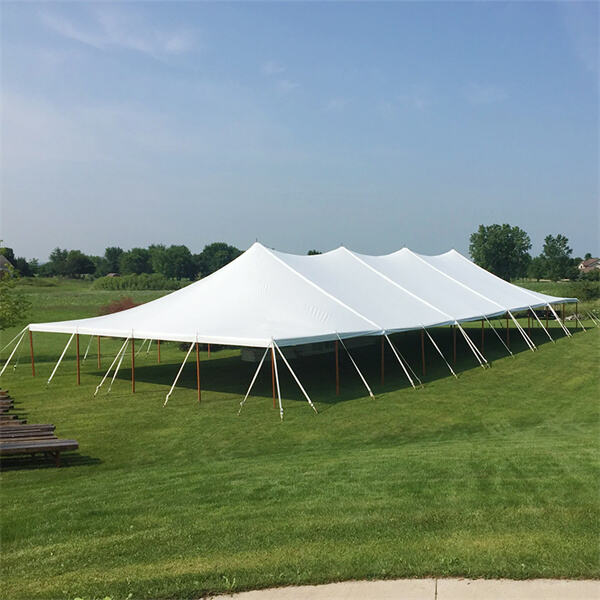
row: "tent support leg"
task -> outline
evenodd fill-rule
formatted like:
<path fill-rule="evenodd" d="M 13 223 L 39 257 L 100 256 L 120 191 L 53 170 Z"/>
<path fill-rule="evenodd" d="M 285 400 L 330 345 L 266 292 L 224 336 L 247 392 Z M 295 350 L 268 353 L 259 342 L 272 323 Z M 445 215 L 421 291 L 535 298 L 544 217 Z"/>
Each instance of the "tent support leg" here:
<path fill-rule="evenodd" d="M 275 366 L 275 351 L 273 347 L 271 347 L 271 371 L 272 385 L 272 389 L 273 409 L 277 408 L 276 407 L 276 389 Z"/>
<path fill-rule="evenodd" d="M 35 369 L 34 352 L 33 341 L 32 332 L 33 331 L 29 330 L 30 353 L 31 361 L 32 373 L 32 377 L 35 377 Z"/>
<path fill-rule="evenodd" d="M 253 378 L 248 389 L 244 398 L 240 403 L 240 409 L 238 412 L 238 417 L 240 413 L 241 413 L 245 403 L 249 396 L 255 381 L 259 374 L 264 362 L 267 357 L 267 353 L 269 352 L 270 348 L 267 346 L 264 353 L 262 358 L 261 358 Z"/>
<path fill-rule="evenodd" d="M 135 342 L 133 336 L 131 339 L 131 389 L 132 393 L 135 393 Z"/>
<path fill-rule="evenodd" d="M 458 379 L 458 378 L 456 374 L 446 359 L 438 346 L 428 331 L 424 328 L 423 330 L 427 335 L 429 339 L 446 364 L 453 376 Z"/>
<path fill-rule="evenodd" d="M 506 342 L 508 347 L 510 347 L 510 338 L 509 319 L 508 313 L 507 311 L 506 320 Z"/>
<path fill-rule="evenodd" d="M 423 329 L 421 332 L 421 348 L 422 370 L 422 375 L 425 376 L 426 374 L 425 350 L 424 333 Z"/>
<path fill-rule="evenodd" d="M 529 310 L 528 313 L 528 334 L 531 338 L 531 315 Z"/>
<path fill-rule="evenodd" d="M 335 353 L 335 379 L 336 395 L 339 396 L 340 392 L 340 382 L 339 359 L 339 345 L 337 339 L 334 343 Z"/>
<path fill-rule="evenodd" d="M 163 406 L 166 406 L 170 396 L 171 395 L 180 376 L 191 352 L 194 347 L 194 342 L 192 342 L 178 372 L 176 377 L 165 399 Z"/>
<path fill-rule="evenodd" d="M 481 323 L 481 352 L 485 351 L 484 350 L 484 336 L 485 332 L 484 325 L 484 321 L 482 318 Z"/>
<path fill-rule="evenodd" d="M 160 365 L 161 361 L 161 341 L 159 338 L 157 341 L 157 361 Z"/>
<path fill-rule="evenodd" d="M 252 379 L 250 385 L 246 394 L 244 398 L 240 403 L 240 408 L 238 412 L 238 417 L 249 395 L 256 380 L 264 362 L 267 355 L 271 347 L 267 347 L 258 366 Z"/>
<path fill-rule="evenodd" d="M 282 359 L 286 365 L 303 394 L 311 407 L 314 411 L 314 412 L 318 414 L 318 412 L 307 393 L 294 372 L 291 367 L 278 345 L 273 340 L 273 344 L 279 353 Z M 283 411 L 281 407 L 281 413 L 283 416 Z M 281 398 L 280 400 L 280 408 L 281 406 Z"/>
<path fill-rule="evenodd" d="M 201 397 L 200 374 L 200 366 L 199 345 L 197 341 L 195 345 L 196 353 L 196 369 L 197 389 L 197 393 L 198 403 L 202 402 L 201 401 Z"/>
<path fill-rule="evenodd" d="M 101 368 L 101 342 L 99 334 L 97 337 L 97 368 Z"/>
<path fill-rule="evenodd" d="M 209 360 L 210 358 L 211 352 L 211 348 L 210 344 L 207 344 L 207 353 Z"/>
<path fill-rule="evenodd" d="M 47 382 L 47 385 L 51 382 L 69 346 L 75 335 L 74 332 L 70 337 L 64 349 Z M 8 364 L 8 360 L 7 363 L 5 364 Z M 15 349 L 16 351 L 16 346 Z M 0 374 L 1 376 L 1 371 Z"/>
<path fill-rule="evenodd" d="M 281 422 L 283 419 L 283 410 L 281 397 L 279 380 L 277 364 L 275 350 L 274 342 L 273 341 L 271 346 L 272 352 L 273 366 L 275 374 L 275 379 L 277 390 L 278 400 L 280 412 L 280 416 Z"/>
<path fill-rule="evenodd" d="M 487 321 L 489 326 L 493 331 L 510 355 L 514 357 L 513 353 L 512 352 L 508 346 L 507 346 L 495 327 L 493 325 L 485 316 L 486 321 Z"/>
<path fill-rule="evenodd" d="M 456 365 L 457 357 L 456 333 L 456 326 L 452 325 L 453 348 L 453 364 Z"/>
<path fill-rule="evenodd" d="M 393 351 L 393 352 L 401 366 L 410 383 L 415 390 L 416 388 L 415 383 L 409 374 L 401 358 L 401 357 L 392 343 L 389 337 L 385 333 L 385 337 Z M 419 383 L 421 383 L 420 381 L 419 379 Z M 409 367 L 410 369 L 410 364 Z"/>
<path fill-rule="evenodd" d="M 369 394 L 372 399 L 374 396 L 366 380 L 358 367 L 357 363 L 354 360 L 347 348 L 341 337 L 336 333 L 340 342 L 345 350 L 359 375 Z"/>
<path fill-rule="evenodd" d="M 384 342 L 384 338 L 382 335 L 381 340 L 381 384 L 384 385 L 385 379 L 384 364 L 385 346 Z"/>
<path fill-rule="evenodd" d="M 79 334 L 77 333 L 75 337 L 76 339 L 76 379 L 77 385 L 80 385 L 80 355 L 79 338 Z"/>

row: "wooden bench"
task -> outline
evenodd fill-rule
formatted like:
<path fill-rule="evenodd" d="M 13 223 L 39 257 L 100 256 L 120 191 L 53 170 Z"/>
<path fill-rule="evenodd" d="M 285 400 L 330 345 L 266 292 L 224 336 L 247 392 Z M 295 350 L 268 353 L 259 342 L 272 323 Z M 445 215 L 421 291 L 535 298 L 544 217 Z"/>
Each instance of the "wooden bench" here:
<path fill-rule="evenodd" d="M 54 458 L 56 467 L 60 467 L 60 453 L 66 451 L 77 450 L 79 446 L 77 440 L 58 439 L 53 436 L 47 439 L 33 438 L 24 438 L 7 441 L 3 439 L 0 442 L 0 456 L 8 455 L 27 454 L 34 456 L 39 452 Z"/>

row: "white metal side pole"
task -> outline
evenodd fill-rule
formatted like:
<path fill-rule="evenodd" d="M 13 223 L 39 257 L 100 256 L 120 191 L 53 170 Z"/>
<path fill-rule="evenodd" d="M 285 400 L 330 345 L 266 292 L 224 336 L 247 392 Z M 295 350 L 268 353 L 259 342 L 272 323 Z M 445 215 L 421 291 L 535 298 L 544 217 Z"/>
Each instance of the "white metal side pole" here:
<path fill-rule="evenodd" d="M 261 369 L 265 359 L 270 349 L 271 348 L 267 347 L 260 361 L 246 394 L 243 399 L 240 403 L 240 408 L 238 412 L 238 416 L 240 414 L 243 407 L 249 395 L 256 380 Z"/>
<path fill-rule="evenodd" d="M 96 396 L 100 388 L 101 388 L 113 367 L 121 355 L 125 348 L 128 341 L 127 337 L 112 362 L 100 383 L 96 388 L 94 393 L 94 397 Z"/>
<path fill-rule="evenodd" d="M 531 351 L 535 351 L 536 348 L 535 345 L 523 329 L 514 316 L 509 310 L 507 312 L 511 318 L 518 330 L 521 334 Z"/>
<path fill-rule="evenodd" d="M 484 317 L 490 327 L 503 345 L 512 357 L 514 358 L 514 356 L 512 352 L 497 331 L 497 330 L 493 325 L 488 319 L 485 315 Z"/>
<path fill-rule="evenodd" d="M 273 341 L 273 343 L 280 355 L 299 387 L 312 409 L 317 413 L 318 412 L 307 393 L 294 372 L 291 367 L 278 345 Z"/>
<path fill-rule="evenodd" d="M 555 341 L 552 337 L 548 329 L 544 326 L 542 322 L 539 318 L 535 310 L 530 306 L 530 307 L 529 307 L 541 327 L 552 342 L 555 343 Z"/>
<path fill-rule="evenodd" d="M 271 348 L 272 352 L 273 362 L 275 374 L 277 392 L 278 396 L 278 400 L 280 412 L 280 419 L 283 420 L 283 410 L 281 397 L 277 363 L 276 354 L 274 351 L 274 341 L 272 340 Z"/>
<path fill-rule="evenodd" d="M 26 334 L 28 328 L 26 327 L 22 332 L 20 337 L 13 350 L 9 356 L 1 371 L 0 372 L 0 376 L 2 375 L 10 362 L 10 361 L 17 350 Z"/>
<path fill-rule="evenodd" d="M 63 351 L 48 380 L 47 381 L 47 386 L 51 382 L 68 348 L 75 335 L 75 333 L 73 333 L 69 339 Z"/>
<path fill-rule="evenodd" d="M 82 362 L 85 362 L 87 358 L 91 344 L 92 340 L 94 336 L 90 334 L 90 338 L 84 355 Z"/>
<path fill-rule="evenodd" d="M 485 358 L 478 349 L 477 349 L 475 345 L 457 321 L 455 321 L 455 324 L 461 332 L 465 340 L 477 359 L 481 367 L 485 369 L 485 364 L 487 364 L 487 360 Z"/>
<path fill-rule="evenodd" d="M 127 344 L 129 340 L 128 338 L 122 350 L 120 358 L 118 363 L 115 369 L 111 382 L 107 391 L 109 394 L 111 390 L 121 365 L 126 352 Z"/>
<path fill-rule="evenodd" d="M 411 385 L 415 390 L 416 388 L 415 383 L 409 374 L 404 364 L 395 348 L 387 334 L 384 334 L 385 337 L 393 351 L 393 352 L 401 366 Z"/>
<path fill-rule="evenodd" d="M 192 342 L 184 359 L 174 381 L 166 397 L 165 401 L 163 405 L 165 407 L 168 402 L 169 398 L 172 393 L 179 378 L 182 372 L 186 362 L 191 352 L 194 347 L 196 342 Z"/>
<path fill-rule="evenodd" d="M 423 329 L 427 335 L 429 339 L 436 349 L 446 364 L 453 376 L 457 379 L 458 379 L 457 375 L 456 374 L 446 359 L 438 346 L 430 334 L 424 326 Z"/>
<path fill-rule="evenodd" d="M 369 394 L 371 398 L 375 398 L 367 382 L 347 348 L 342 339 L 336 331 L 337 337 L 346 351 L 351 361 L 359 375 Z"/>

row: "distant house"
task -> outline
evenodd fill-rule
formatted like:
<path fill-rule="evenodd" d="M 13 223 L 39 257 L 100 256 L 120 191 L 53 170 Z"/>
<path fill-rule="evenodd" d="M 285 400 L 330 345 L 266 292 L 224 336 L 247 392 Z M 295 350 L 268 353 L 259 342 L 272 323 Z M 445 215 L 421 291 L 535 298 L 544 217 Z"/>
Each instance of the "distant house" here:
<path fill-rule="evenodd" d="M 106 275 L 106 277 L 118 277 L 121 276 L 117 273 L 111 272 Z"/>
<path fill-rule="evenodd" d="M 0 255 L 0 273 L 2 273 L 6 272 L 11 268 L 13 267 L 12 263 L 3 255 Z"/>
<path fill-rule="evenodd" d="M 590 258 L 582 261 L 578 266 L 578 268 L 581 272 L 586 273 L 593 271 L 600 268 L 600 258 Z"/>

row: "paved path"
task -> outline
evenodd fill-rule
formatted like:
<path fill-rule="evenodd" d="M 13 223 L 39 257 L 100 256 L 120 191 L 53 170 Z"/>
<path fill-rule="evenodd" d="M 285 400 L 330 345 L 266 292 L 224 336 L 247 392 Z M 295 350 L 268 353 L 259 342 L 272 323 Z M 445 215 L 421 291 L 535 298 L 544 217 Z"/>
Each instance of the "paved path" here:
<path fill-rule="evenodd" d="M 592 580 L 557 580 L 543 579 L 519 581 L 505 580 L 433 579 L 402 579 L 385 581 L 354 581 L 315 586 L 289 587 L 246 592 L 217 597 L 222 600 L 389 600 L 600 600 L 600 581 Z"/>

